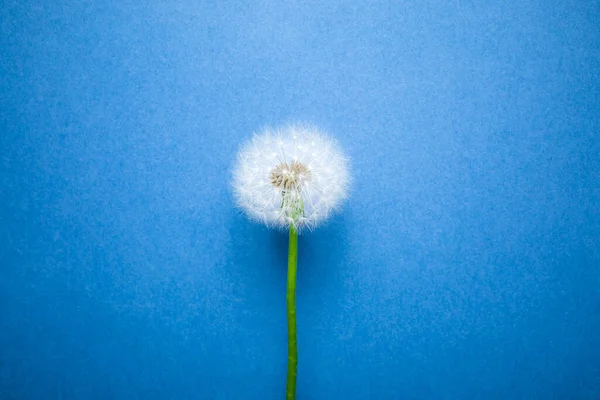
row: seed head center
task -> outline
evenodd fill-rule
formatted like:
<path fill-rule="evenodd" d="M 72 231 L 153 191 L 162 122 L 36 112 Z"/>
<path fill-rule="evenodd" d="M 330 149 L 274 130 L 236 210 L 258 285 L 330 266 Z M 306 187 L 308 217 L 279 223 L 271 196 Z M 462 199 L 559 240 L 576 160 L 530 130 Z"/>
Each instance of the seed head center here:
<path fill-rule="evenodd" d="M 281 163 L 270 172 L 270 181 L 273 186 L 279 189 L 283 190 L 300 189 L 303 183 L 309 180 L 311 176 L 310 170 L 303 164 L 297 161 L 292 161 L 290 164 L 286 163 Z"/>

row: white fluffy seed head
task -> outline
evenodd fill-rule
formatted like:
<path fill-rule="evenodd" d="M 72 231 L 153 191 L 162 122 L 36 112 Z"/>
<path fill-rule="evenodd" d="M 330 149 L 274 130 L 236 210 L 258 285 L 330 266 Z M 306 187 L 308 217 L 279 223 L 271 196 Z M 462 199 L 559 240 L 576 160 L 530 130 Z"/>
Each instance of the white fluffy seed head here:
<path fill-rule="evenodd" d="M 339 209 L 347 194 L 349 184 L 348 161 L 341 152 L 337 143 L 312 127 L 294 125 L 275 130 L 267 129 L 257 134 L 242 146 L 238 155 L 233 175 L 233 185 L 236 202 L 241 209 L 253 220 L 264 223 L 270 227 L 286 229 L 292 226 L 299 231 L 304 228 L 313 229 Z"/>

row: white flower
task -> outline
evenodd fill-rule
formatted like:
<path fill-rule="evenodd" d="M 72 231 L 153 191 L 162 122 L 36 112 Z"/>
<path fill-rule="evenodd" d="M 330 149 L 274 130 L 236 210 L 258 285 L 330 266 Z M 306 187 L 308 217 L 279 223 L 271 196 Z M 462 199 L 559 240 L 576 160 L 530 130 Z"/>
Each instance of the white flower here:
<path fill-rule="evenodd" d="M 323 135 L 315 128 L 303 126 L 290 126 L 277 130 L 268 129 L 256 135 L 241 147 L 234 170 L 233 184 L 236 201 L 240 208 L 245 211 L 252 220 L 265 223 L 268 227 L 288 228 L 292 226 L 298 230 L 305 227 L 311 229 L 323 222 L 339 207 L 346 196 L 349 183 L 348 164 L 347 159 L 343 156 L 334 140 Z"/>

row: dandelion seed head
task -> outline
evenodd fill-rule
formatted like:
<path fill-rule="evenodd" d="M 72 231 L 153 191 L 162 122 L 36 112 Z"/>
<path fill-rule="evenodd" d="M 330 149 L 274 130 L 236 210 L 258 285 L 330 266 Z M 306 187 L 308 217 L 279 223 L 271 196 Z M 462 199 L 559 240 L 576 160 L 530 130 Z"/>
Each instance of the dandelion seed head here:
<path fill-rule="evenodd" d="M 349 183 L 348 162 L 340 150 L 336 141 L 327 137 L 314 128 L 303 126 L 288 126 L 277 130 L 268 129 L 259 133 L 242 145 L 234 168 L 233 181 L 234 194 L 238 206 L 252 219 L 270 226 L 284 229 L 293 226 L 299 230 L 306 228 L 312 229 L 318 226 L 339 209 L 347 195 Z"/>

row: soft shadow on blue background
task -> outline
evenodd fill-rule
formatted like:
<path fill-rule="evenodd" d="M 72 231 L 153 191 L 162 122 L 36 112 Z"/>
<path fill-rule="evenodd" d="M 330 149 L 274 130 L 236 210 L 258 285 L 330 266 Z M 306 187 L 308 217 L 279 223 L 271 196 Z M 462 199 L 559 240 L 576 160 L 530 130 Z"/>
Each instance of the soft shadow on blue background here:
<path fill-rule="evenodd" d="M 500 5 L 466 1 L 374 2 L 178 2 L 7 1 L 0 10 L 0 396 L 9 399 L 186 399 L 282 399 L 286 364 L 285 287 L 287 236 L 250 223 L 233 208 L 229 180 L 237 146 L 259 128 L 297 121 L 314 122 L 339 140 L 352 160 L 354 183 L 345 211 L 315 233 L 301 237 L 297 299 L 299 346 L 298 399 L 596 399 L 600 397 L 600 6 L 595 1 L 504 2 Z"/>

